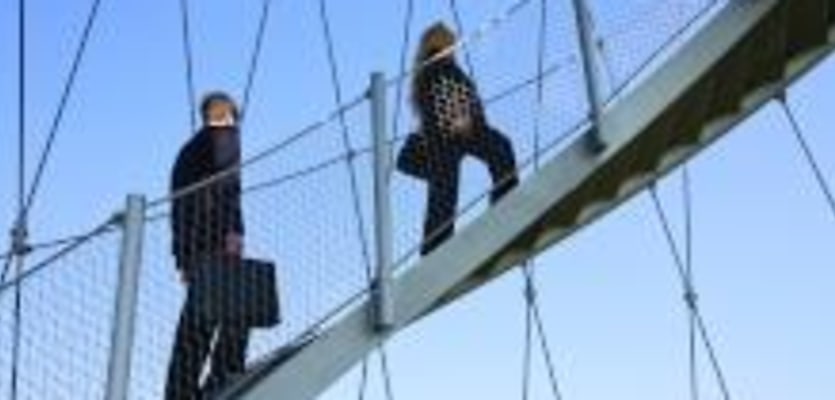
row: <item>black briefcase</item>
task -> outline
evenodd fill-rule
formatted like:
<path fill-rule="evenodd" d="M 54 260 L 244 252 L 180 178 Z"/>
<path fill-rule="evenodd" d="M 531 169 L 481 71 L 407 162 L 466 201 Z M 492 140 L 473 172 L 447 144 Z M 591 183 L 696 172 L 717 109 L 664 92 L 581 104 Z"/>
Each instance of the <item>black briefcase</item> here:
<path fill-rule="evenodd" d="M 419 179 L 427 179 L 428 175 L 428 147 L 426 138 L 422 133 L 416 132 L 408 134 L 404 145 L 398 155 L 396 164 L 399 171 Z"/>
<path fill-rule="evenodd" d="M 280 308 L 275 265 L 270 261 L 251 259 L 236 260 L 221 258 L 203 263 L 197 270 L 193 278 L 189 292 L 192 304 L 199 309 L 199 316 L 203 322 L 214 324 L 220 323 L 235 326 L 254 328 L 272 327 L 280 323 Z"/>

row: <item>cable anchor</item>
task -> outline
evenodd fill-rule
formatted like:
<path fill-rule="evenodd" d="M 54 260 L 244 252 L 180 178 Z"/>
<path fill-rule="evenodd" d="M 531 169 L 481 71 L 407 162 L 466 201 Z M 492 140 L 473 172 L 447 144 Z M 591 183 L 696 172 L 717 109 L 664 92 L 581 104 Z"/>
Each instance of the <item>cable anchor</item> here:
<path fill-rule="evenodd" d="M 32 252 L 32 246 L 29 245 L 27 241 L 28 237 L 28 231 L 25 223 L 23 220 L 19 220 L 10 231 L 12 247 L 11 248 L 11 254 L 20 257 Z"/>

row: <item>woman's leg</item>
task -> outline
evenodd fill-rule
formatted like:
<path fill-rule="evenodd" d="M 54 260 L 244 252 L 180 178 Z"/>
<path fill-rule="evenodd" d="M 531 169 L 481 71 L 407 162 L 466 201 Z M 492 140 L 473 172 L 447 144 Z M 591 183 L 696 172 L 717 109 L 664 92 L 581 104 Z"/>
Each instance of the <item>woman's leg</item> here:
<path fill-rule="evenodd" d="M 456 145 L 449 143 L 436 145 L 429 160 L 428 193 L 424 226 L 424 237 L 420 255 L 425 255 L 429 253 L 453 235 L 454 231 L 454 222 L 458 197 L 459 171 L 460 158 Z"/>
<path fill-rule="evenodd" d="M 486 130 L 481 134 L 475 135 L 467 140 L 465 149 L 467 153 L 481 160 L 487 164 L 492 179 L 493 185 L 491 192 L 491 202 L 495 203 L 518 184 L 518 175 L 514 152 L 512 144 L 506 136 L 497 130 L 491 128 Z"/>

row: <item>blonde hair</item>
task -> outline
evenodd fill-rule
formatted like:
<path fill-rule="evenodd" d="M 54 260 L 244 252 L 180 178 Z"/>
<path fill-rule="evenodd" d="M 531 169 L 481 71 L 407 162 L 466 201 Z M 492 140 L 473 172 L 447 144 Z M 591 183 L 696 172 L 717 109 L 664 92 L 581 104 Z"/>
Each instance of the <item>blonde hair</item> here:
<path fill-rule="evenodd" d="M 412 106 L 417 107 L 417 92 L 419 81 L 422 77 L 422 69 L 428 62 L 441 53 L 446 51 L 448 57 L 453 55 L 452 49 L 457 40 L 456 34 L 442 22 L 436 22 L 424 31 L 422 35 L 416 56 L 414 62 L 415 73 L 412 79 Z"/>
<path fill-rule="evenodd" d="M 454 32 L 442 22 L 437 22 L 424 31 L 420 43 L 416 60 L 416 68 L 422 64 L 427 62 L 433 57 L 445 50 L 451 49 L 455 45 L 457 38 Z"/>

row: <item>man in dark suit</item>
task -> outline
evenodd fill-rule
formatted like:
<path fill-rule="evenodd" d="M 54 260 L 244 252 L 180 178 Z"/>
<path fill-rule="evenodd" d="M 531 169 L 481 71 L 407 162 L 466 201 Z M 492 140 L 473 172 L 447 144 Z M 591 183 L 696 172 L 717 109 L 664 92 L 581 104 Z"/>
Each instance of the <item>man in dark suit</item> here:
<path fill-rule="evenodd" d="M 192 283 L 198 274 L 212 268 L 236 268 L 242 256 L 244 227 L 241 209 L 241 190 L 240 173 L 235 169 L 240 162 L 240 135 L 238 127 L 238 110 L 232 98 L 220 91 L 206 95 L 201 106 L 203 127 L 181 148 L 172 172 L 170 188 L 174 197 L 171 222 L 172 234 L 172 249 L 178 272 L 187 289 L 187 296 L 181 312 L 170 362 L 165 395 L 168 400 L 184 400 L 201 399 L 223 387 L 233 375 L 243 373 L 248 335 L 248 327 L 234 326 L 206 319 L 196 298 L 201 297 Z M 211 371 L 205 384 L 201 387 L 200 376 L 211 350 Z M 211 344 L 215 337 L 213 351 Z"/>

